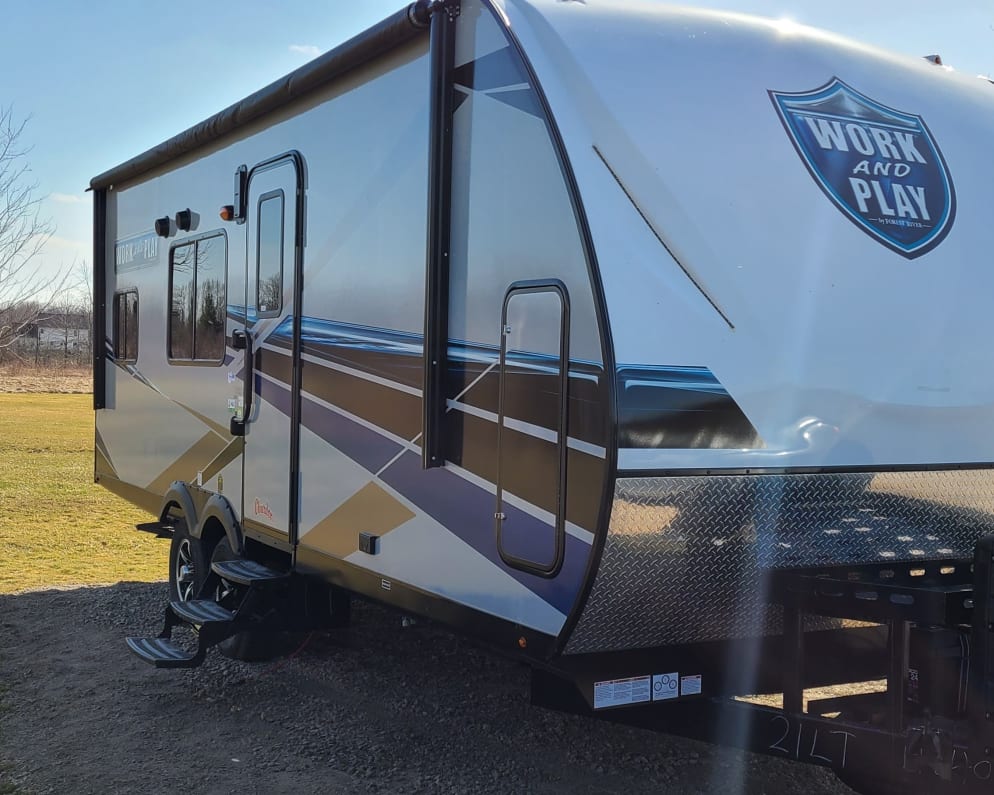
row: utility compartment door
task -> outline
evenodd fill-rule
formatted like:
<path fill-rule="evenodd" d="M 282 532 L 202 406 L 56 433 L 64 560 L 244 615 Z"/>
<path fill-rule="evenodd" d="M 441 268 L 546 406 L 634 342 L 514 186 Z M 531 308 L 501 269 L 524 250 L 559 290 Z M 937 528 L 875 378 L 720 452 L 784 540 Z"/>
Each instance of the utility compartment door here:
<path fill-rule="evenodd" d="M 506 294 L 502 314 L 498 426 L 498 477 L 495 514 L 499 554 L 508 565 L 543 576 L 554 576 L 562 566 L 565 544 L 566 423 L 569 308 L 565 286 L 559 281 L 517 282 Z M 535 522 L 533 516 L 512 508 L 516 497 L 533 505 L 544 505 L 554 508 L 542 522 Z"/>
<path fill-rule="evenodd" d="M 246 328 L 252 348 L 251 403 L 246 413 L 242 520 L 247 531 L 263 529 L 289 535 L 295 513 L 292 472 L 296 471 L 293 417 L 295 400 L 293 313 L 298 286 L 295 282 L 301 234 L 297 200 L 299 180 L 296 158 L 288 156 L 254 168 L 249 175 L 246 209 Z"/>

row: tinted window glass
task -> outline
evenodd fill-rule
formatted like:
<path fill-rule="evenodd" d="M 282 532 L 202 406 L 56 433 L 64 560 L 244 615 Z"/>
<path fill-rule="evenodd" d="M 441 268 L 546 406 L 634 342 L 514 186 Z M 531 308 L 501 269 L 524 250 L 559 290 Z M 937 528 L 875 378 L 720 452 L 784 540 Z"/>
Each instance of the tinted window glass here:
<path fill-rule="evenodd" d="M 283 253 L 283 192 L 266 195 L 259 203 L 257 266 L 257 306 L 260 317 L 277 315 L 281 309 Z"/>
<path fill-rule="evenodd" d="M 216 234 L 173 248 L 170 259 L 171 287 L 169 317 L 168 353 L 171 360 L 222 361 L 225 348 L 226 294 L 226 237 Z"/>
<path fill-rule="evenodd" d="M 564 305 L 560 292 L 551 288 L 543 291 L 525 290 L 512 292 L 506 303 L 501 368 L 499 420 L 500 424 L 498 500 L 503 500 L 505 489 L 535 505 L 545 501 L 562 511 L 562 437 L 563 433 L 564 341 L 562 335 Z M 511 514 L 497 524 L 500 551 L 505 560 L 522 568 L 550 571 L 557 565 L 563 540 L 558 521 L 555 527 L 523 520 L 523 514 Z M 538 445 L 515 430 L 521 427 L 515 420 L 553 431 L 555 445 Z M 497 511 L 504 513 L 500 503 Z"/>
<path fill-rule="evenodd" d="M 114 353 L 116 360 L 124 362 L 132 362 L 137 361 L 138 342 L 138 296 L 136 291 L 131 291 L 116 294 L 114 300 Z"/>
<path fill-rule="evenodd" d="M 137 361 L 138 355 L 138 296 L 137 292 L 130 292 L 125 295 L 126 301 L 125 310 L 126 308 L 125 353 L 126 359 L 133 361 Z"/>
<path fill-rule="evenodd" d="M 176 359 L 193 359 L 193 311 L 195 291 L 195 272 L 196 244 L 187 244 L 173 249 L 171 259 L 171 287 L 169 322 L 169 357 Z"/>
<path fill-rule="evenodd" d="M 115 296 L 114 313 L 114 355 L 117 360 L 121 360 L 125 358 L 125 339 L 126 327 L 125 294 L 119 294 Z"/>
<path fill-rule="evenodd" d="M 197 243 L 196 282 L 196 327 L 194 337 L 194 358 L 204 360 L 219 360 L 223 358 L 225 346 L 225 317 L 226 313 L 225 276 L 226 265 L 225 258 L 226 241 L 222 236 L 203 239 Z"/>

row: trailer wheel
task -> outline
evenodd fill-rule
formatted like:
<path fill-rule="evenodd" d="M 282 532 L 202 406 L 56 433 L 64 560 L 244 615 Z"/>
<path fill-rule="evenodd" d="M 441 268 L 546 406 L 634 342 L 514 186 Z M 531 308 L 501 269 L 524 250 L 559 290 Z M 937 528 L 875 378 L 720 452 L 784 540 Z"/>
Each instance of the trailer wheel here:
<path fill-rule="evenodd" d="M 222 654 L 232 659 L 247 661 L 261 661 L 271 659 L 280 655 L 286 646 L 286 633 L 243 631 L 221 642 L 218 647 Z M 236 609 L 240 604 L 244 596 L 244 587 L 227 581 L 211 572 L 205 591 L 206 595 L 212 596 L 219 604 L 229 609 Z M 233 550 L 226 535 L 218 541 L 211 556 L 211 562 L 230 560 L 240 558 Z"/>
<path fill-rule="evenodd" d="M 170 599 L 174 601 L 188 601 L 198 598 L 201 588 L 209 575 L 209 555 L 201 540 L 190 536 L 186 519 L 179 519 L 175 524 L 169 553 L 169 585 Z"/>

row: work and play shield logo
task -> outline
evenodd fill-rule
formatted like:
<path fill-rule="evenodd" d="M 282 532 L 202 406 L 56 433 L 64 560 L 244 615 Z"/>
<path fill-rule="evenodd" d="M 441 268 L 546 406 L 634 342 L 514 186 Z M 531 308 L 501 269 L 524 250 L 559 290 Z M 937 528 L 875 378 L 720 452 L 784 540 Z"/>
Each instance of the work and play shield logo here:
<path fill-rule="evenodd" d="M 939 148 L 921 117 L 881 105 L 834 78 L 827 85 L 806 93 L 769 92 L 784 126 L 811 175 L 834 204 L 859 227 L 886 246 L 911 260 L 938 246 L 951 227 L 955 216 L 955 196 L 951 178 Z"/>

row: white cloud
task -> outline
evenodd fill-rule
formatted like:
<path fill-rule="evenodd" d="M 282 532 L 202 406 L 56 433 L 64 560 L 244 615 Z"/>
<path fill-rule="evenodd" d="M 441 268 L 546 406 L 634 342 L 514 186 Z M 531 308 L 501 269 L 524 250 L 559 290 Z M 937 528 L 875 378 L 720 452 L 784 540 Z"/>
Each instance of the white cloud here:
<path fill-rule="evenodd" d="M 56 193 L 51 193 L 50 198 L 56 202 L 66 204 L 73 204 L 82 202 L 84 200 L 82 196 L 74 194 Z"/>
<path fill-rule="evenodd" d="M 313 45 L 293 44 L 289 46 L 289 50 L 294 53 L 301 54 L 310 58 L 314 58 L 321 54 L 321 50 L 317 46 Z"/>

